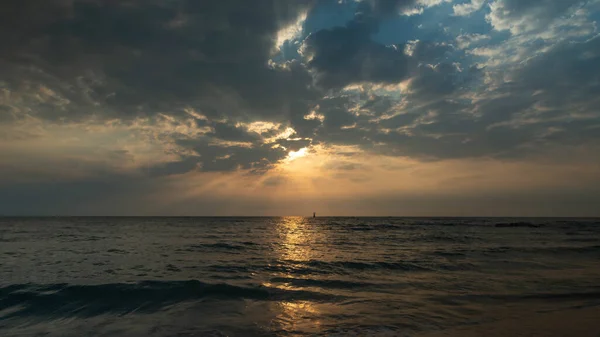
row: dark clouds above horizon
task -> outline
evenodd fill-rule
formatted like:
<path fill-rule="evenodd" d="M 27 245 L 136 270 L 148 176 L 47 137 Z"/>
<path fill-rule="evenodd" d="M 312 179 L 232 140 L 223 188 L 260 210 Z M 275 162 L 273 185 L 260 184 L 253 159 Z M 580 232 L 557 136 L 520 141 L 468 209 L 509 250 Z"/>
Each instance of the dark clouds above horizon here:
<path fill-rule="evenodd" d="M 0 6 L 0 164 L 1 201 L 20 189 L 25 199 L 51 192 L 22 187 L 39 182 L 68 191 L 76 181 L 93 196 L 96 184 L 108 181 L 116 190 L 101 189 L 97 196 L 107 198 L 128 180 L 140 191 L 150 188 L 149 179 L 167 180 L 190 173 L 266 175 L 264 188 L 285 184 L 285 179 L 271 175 L 288 160 L 290 151 L 351 147 L 363 155 L 402 158 L 428 163 L 455 160 L 494 160 L 500 162 L 563 161 L 557 153 L 574 152 L 594 153 L 600 144 L 600 38 L 596 24 L 600 14 L 600 1 L 594 0 L 293 0 L 122 0 L 4 0 Z M 356 182 L 371 174 L 357 163 L 328 163 L 322 170 L 331 172 L 340 167 L 353 167 Z M 47 198 L 41 198 L 39 209 L 50 208 Z M 600 159 L 592 159 L 590 165 L 597 167 Z"/>

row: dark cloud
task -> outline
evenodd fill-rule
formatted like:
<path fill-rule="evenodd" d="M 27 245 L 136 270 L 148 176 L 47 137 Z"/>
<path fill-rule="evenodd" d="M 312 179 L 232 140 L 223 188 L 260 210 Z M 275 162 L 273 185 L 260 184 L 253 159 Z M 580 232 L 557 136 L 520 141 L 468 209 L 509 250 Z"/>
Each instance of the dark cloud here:
<path fill-rule="evenodd" d="M 359 2 L 355 17 L 344 26 L 335 27 L 318 31 L 309 35 L 304 42 L 302 50 L 304 55 L 308 60 L 307 66 L 316 74 L 316 83 L 326 89 L 339 89 L 349 84 L 365 82 L 372 83 L 397 83 L 407 78 L 409 70 L 409 57 L 405 53 L 405 44 L 384 45 L 375 41 L 372 36 L 377 33 L 381 22 L 397 15 L 403 10 L 417 6 L 418 0 L 368 0 Z M 414 58 L 423 61 L 429 61 L 439 57 L 452 48 L 448 45 L 440 43 L 416 43 Z"/>
<path fill-rule="evenodd" d="M 423 64 L 418 67 L 417 73 L 412 79 L 409 87 L 411 92 L 411 96 L 413 99 L 417 98 L 423 100 L 430 100 L 441 99 L 467 86 L 480 75 L 479 69 L 475 67 L 463 70 L 458 64 L 442 63 L 433 65 L 429 64 Z"/>
<path fill-rule="evenodd" d="M 565 42 L 558 45 L 547 52 L 527 61 L 522 69 L 516 73 L 515 82 L 524 84 L 531 90 L 536 91 L 540 90 L 544 105 L 552 107 L 563 108 L 565 104 L 584 103 L 596 98 L 596 93 L 600 92 L 600 37 L 597 36 L 587 41 L 581 42 Z"/>
<path fill-rule="evenodd" d="M 413 95 L 420 96 L 432 96 L 435 98 L 442 97 L 453 93 L 456 88 L 456 75 L 459 71 L 456 65 L 445 63 L 435 65 L 424 65 L 419 67 L 419 75 L 410 82 L 410 89 L 414 92 Z"/>
<path fill-rule="evenodd" d="M 105 111 L 113 111 L 121 117 L 159 112 L 175 112 L 187 106 L 193 106 L 215 116 L 230 116 L 234 114 L 266 116 L 277 114 L 286 108 L 295 97 L 311 97 L 309 86 L 311 78 L 301 65 L 292 63 L 285 67 L 273 68 L 268 66 L 277 30 L 294 20 L 309 5 L 308 1 L 281 2 L 272 0 L 244 1 L 139 1 L 107 2 L 86 0 L 64 1 L 10 0 L 3 2 L 3 14 L 9 20 L 3 20 L 2 35 L 4 43 L 0 56 L 4 61 L 2 70 L 11 69 L 6 77 L 11 91 L 18 91 L 24 82 L 34 86 L 47 86 L 69 103 L 63 107 L 62 116 L 98 110 L 93 103 L 100 104 Z M 56 103 L 49 101 L 47 109 L 36 107 L 42 112 L 56 107 Z M 33 73 L 44 74 L 53 80 L 39 78 Z"/>
<path fill-rule="evenodd" d="M 391 17 L 398 14 L 402 11 L 411 7 L 413 7 L 419 2 L 416 0 L 366 0 L 361 2 L 358 9 L 361 14 L 365 15 L 372 16 L 378 19 L 389 17 Z"/>
<path fill-rule="evenodd" d="M 280 147 L 274 147 L 274 144 L 269 144 L 251 143 L 247 145 L 228 144 L 214 144 L 206 139 L 197 139 L 177 142 L 188 149 L 191 149 L 199 155 L 183 155 L 181 161 L 167 164 L 161 165 L 154 170 L 158 174 L 183 173 L 197 169 L 207 172 L 218 171 L 222 171 L 249 170 L 253 172 L 259 173 L 267 171 L 273 167 L 279 160 L 283 159 L 288 155 L 288 151 Z"/>
<path fill-rule="evenodd" d="M 364 124 L 362 130 L 348 128 L 369 122 L 350 110 L 356 104 L 345 97 L 319 99 L 323 94 L 313 86 L 313 77 L 322 88 L 338 88 L 357 82 L 397 83 L 409 77 L 415 64 L 441 59 L 449 50 L 449 45 L 418 42 L 414 44 L 412 59 L 405 54 L 403 45 L 384 46 L 372 40 L 380 21 L 414 5 L 416 1 L 364 1 L 359 4 L 356 17 L 345 26 L 316 32 L 305 40 L 305 52 L 313 57 L 306 65 L 296 61 L 268 65 L 273 51 L 275 34 L 310 6 L 310 2 L 246 1 L 143 1 L 106 2 L 87 0 L 35 2 L 11 1 L 3 2 L 5 19 L 2 24 L 18 29 L 2 29 L 6 43 L 0 54 L 6 89 L 15 97 L 21 97 L 16 104 L 14 99 L 1 108 L 12 116 L 28 114 L 52 122 L 84 119 L 88 116 L 125 119 L 158 114 L 180 116 L 187 107 L 200 112 L 209 120 L 195 120 L 198 126 L 210 127 L 212 131 L 194 139 L 174 139 L 178 145 L 195 153 L 182 155 L 180 161 L 158 165 L 147 170 L 151 175 L 179 174 L 194 170 L 213 171 L 244 169 L 264 171 L 286 157 L 288 152 L 310 145 L 312 137 L 317 142 L 364 142 L 376 127 Z M 301 140 L 276 142 L 284 148 L 262 143 L 262 136 L 246 130 L 236 123 L 264 119 L 291 124 Z M 444 76 L 423 76 L 415 84 L 415 90 L 433 93 L 451 90 L 449 82 L 433 83 Z M 377 116 L 390 109 L 392 101 L 366 102 L 361 111 Z M 305 118 L 309 111 L 316 108 L 325 120 Z"/>
<path fill-rule="evenodd" d="M 291 114 L 289 122 L 294 129 L 300 137 L 313 137 L 316 129 L 321 126 L 321 121 L 317 119 L 306 119 L 304 114 Z"/>
<path fill-rule="evenodd" d="M 425 63 L 434 63 L 438 62 L 443 61 L 445 57 L 449 55 L 455 49 L 452 45 L 445 43 L 418 41 L 413 44 L 412 53 L 412 58 L 418 62 Z"/>
<path fill-rule="evenodd" d="M 304 42 L 302 49 L 304 56 L 308 60 L 307 65 L 315 74 L 317 84 L 326 89 L 339 89 L 351 84 L 360 83 L 393 84 L 401 82 L 410 76 L 411 69 L 416 67 L 421 63 L 430 63 L 442 61 L 454 48 L 448 43 L 416 41 L 407 45 L 403 43 L 388 45 L 384 45 L 374 40 L 374 36 L 378 31 L 382 21 L 399 13 L 401 9 L 406 9 L 416 5 L 418 1 L 404 0 L 374 0 L 360 2 L 355 17 L 344 26 L 335 27 L 318 31 L 309 35 Z M 410 49 L 409 55 L 405 52 Z"/>
<path fill-rule="evenodd" d="M 319 96 L 312 86 L 312 77 L 304 65 L 293 61 L 277 65 L 269 65 L 278 31 L 295 20 L 301 12 L 308 9 L 312 1 L 283 2 L 274 0 L 243 1 L 239 0 L 212 1 L 180 0 L 170 1 L 146 0 L 110 1 L 82 0 L 8 0 L 1 3 L 0 20 L 0 59 L 1 87 L 10 99 L 1 101 L 2 119 L 9 122 L 32 115 L 48 123 L 64 123 L 96 118 L 128 120 L 140 116 L 163 114 L 176 117 L 186 116 L 183 110 L 192 109 L 208 117 L 209 121 L 197 120 L 198 125 L 210 126 L 213 130 L 196 141 L 204 146 L 193 146 L 188 142 L 178 142 L 197 152 L 199 157 L 183 157 L 181 161 L 150 169 L 151 174 L 176 174 L 199 168 L 206 171 L 242 168 L 262 170 L 286 155 L 261 143 L 261 137 L 236 126 L 238 121 L 249 122 L 262 119 L 284 122 L 304 116 L 312 101 Z M 208 145 L 219 141 L 248 142 L 252 147 L 233 147 Z"/>
<path fill-rule="evenodd" d="M 598 92 L 600 92 L 600 38 L 595 37 L 584 42 L 565 42 L 557 44 L 546 52 L 529 59 L 511 73 L 511 81 L 503 84 L 495 91 L 493 97 L 478 101 L 476 111 L 487 126 L 497 124 L 513 122 L 514 128 L 525 129 L 536 129 L 541 133 L 547 133 L 548 128 L 561 129 L 560 135 L 586 135 L 590 140 L 598 137 L 585 128 L 600 121 Z"/>
<path fill-rule="evenodd" d="M 251 148 L 247 147 L 231 147 L 224 151 L 218 147 L 209 148 L 207 152 L 204 148 L 200 151 L 204 155 L 201 164 L 202 171 L 210 172 L 211 171 L 221 171 L 248 170 L 255 173 L 264 173 L 270 169 L 280 160 L 287 156 L 287 152 L 282 149 L 274 149 L 267 145 L 262 145 Z"/>
<path fill-rule="evenodd" d="M 563 42 L 511 70 L 507 75 L 511 80 L 485 90 L 478 90 L 479 85 L 485 88 L 485 84 L 479 81 L 484 70 L 479 68 L 462 69 L 456 64 L 445 63 L 433 64 L 422 64 L 412 73 L 408 92 L 399 111 L 393 104 L 384 104 L 378 109 L 374 108 L 378 102 L 387 102 L 380 97 L 368 100 L 362 105 L 369 111 L 383 111 L 392 117 L 373 123 L 366 119 L 355 117 L 353 121 L 358 124 L 352 129 L 344 130 L 340 128 L 319 133 L 319 142 L 361 146 L 365 150 L 395 156 L 408 156 L 431 160 L 477 157 L 489 157 L 507 159 L 523 158 L 556 146 L 575 146 L 598 143 L 600 136 L 598 130 L 600 101 L 597 94 L 600 90 L 600 39 L 596 37 L 584 42 Z M 338 117 L 343 114 L 332 109 Z"/>
<path fill-rule="evenodd" d="M 390 118 L 381 120 L 379 123 L 380 126 L 387 129 L 395 129 L 413 124 L 417 118 L 421 117 L 421 112 L 409 112 L 405 113 L 400 113 Z"/>
<path fill-rule="evenodd" d="M 394 100 L 386 96 L 371 95 L 368 99 L 361 107 L 360 110 L 366 114 L 376 116 L 380 116 L 389 111 L 394 105 Z"/>
<path fill-rule="evenodd" d="M 381 83 L 398 83 L 407 76 L 407 67 L 408 59 L 401 46 L 385 46 L 373 41 L 370 36 L 373 32 L 372 22 L 355 20 L 344 27 L 336 27 L 331 29 L 319 31 L 309 36 L 304 43 L 305 52 L 310 60 L 307 65 L 316 72 L 317 83 L 324 88 L 341 88 L 349 84 L 362 82 Z"/>
<path fill-rule="evenodd" d="M 336 129 L 354 124 L 356 120 L 356 116 L 350 111 L 352 103 L 348 97 L 344 96 L 338 96 L 340 97 L 327 98 L 320 101 L 319 106 L 319 111 L 324 117 L 323 125 L 327 130 Z"/>
<path fill-rule="evenodd" d="M 179 161 L 171 162 L 155 165 L 151 167 L 146 168 L 144 173 L 148 174 L 150 176 L 157 176 L 174 175 L 183 174 L 192 171 L 196 171 L 201 169 L 200 161 L 198 157 L 186 157 Z"/>
<path fill-rule="evenodd" d="M 311 145 L 312 139 L 308 138 L 303 138 L 305 139 L 298 139 L 288 140 L 284 139 L 280 140 L 277 141 L 276 144 L 284 147 L 289 151 L 297 151 L 303 148 L 307 147 Z"/>
<path fill-rule="evenodd" d="M 225 123 L 215 123 L 213 127 L 215 131 L 211 135 L 219 139 L 228 141 L 243 142 L 251 142 L 258 141 L 260 138 L 258 134 L 254 133 L 248 133 L 245 128 Z"/>

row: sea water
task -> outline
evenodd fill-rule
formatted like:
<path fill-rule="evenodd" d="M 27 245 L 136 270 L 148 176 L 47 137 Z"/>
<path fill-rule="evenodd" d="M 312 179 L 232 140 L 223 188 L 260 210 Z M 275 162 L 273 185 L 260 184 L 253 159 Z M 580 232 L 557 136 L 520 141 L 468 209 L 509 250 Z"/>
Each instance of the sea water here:
<path fill-rule="evenodd" d="M 92 217 L 88 218 L 0 218 L 0 336 L 302 336 L 307 335 L 406 336 L 492 322 L 521 312 L 535 313 L 576 308 L 600 308 L 600 220 L 588 219 L 414 218 L 335 218 L 273 217 L 251 218 L 127 218 Z"/>

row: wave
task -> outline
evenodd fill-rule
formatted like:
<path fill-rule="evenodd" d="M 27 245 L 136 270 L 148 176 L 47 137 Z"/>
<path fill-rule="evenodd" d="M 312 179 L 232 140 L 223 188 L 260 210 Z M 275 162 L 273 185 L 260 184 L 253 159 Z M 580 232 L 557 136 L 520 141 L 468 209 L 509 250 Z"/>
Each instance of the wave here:
<path fill-rule="evenodd" d="M 367 288 L 379 287 L 386 286 L 386 284 L 381 284 L 366 282 L 360 282 L 340 280 L 334 280 L 328 279 L 324 280 L 314 279 L 308 279 L 285 277 L 277 277 L 269 279 L 271 283 L 284 283 L 300 287 L 317 287 L 331 289 L 344 289 Z"/>
<path fill-rule="evenodd" d="M 481 250 L 481 252 L 486 254 L 503 253 L 501 254 L 514 252 L 515 253 L 581 253 L 583 254 L 588 253 L 600 253 L 600 245 L 594 245 L 590 246 L 565 246 L 543 247 L 511 247 L 503 246 L 485 249 Z M 476 252 L 478 250 L 473 250 Z"/>
<path fill-rule="evenodd" d="M 308 275 L 353 275 L 358 272 L 383 272 L 387 273 L 391 272 L 402 273 L 424 272 L 455 271 L 472 270 L 478 267 L 470 263 L 466 263 L 431 261 L 399 261 L 389 262 L 379 261 L 369 262 L 347 261 L 329 261 L 313 260 L 305 261 L 283 260 L 276 260 L 271 263 L 257 264 L 231 265 L 211 265 L 206 267 L 209 271 L 217 273 L 233 274 L 233 275 L 264 272 L 284 274 L 297 276 Z"/>
<path fill-rule="evenodd" d="M 317 260 L 301 261 L 292 261 L 284 260 L 277 264 L 266 267 L 268 271 L 301 274 L 352 274 L 358 271 L 402 271 L 406 272 L 427 271 L 431 271 L 432 269 L 408 262 L 365 262 L 343 261 L 331 261 L 329 262 Z"/>
<path fill-rule="evenodd" d="M 408 332 L 398 327 L 394 326 L 387 326 L 383 325 L 379 326 L 373 326 L 363 325 L 361 326 L 349 327 L 347 328 L 339 327 L 328 329 L 323 332 L 323 336 L 324 335 L 332 337 L 345 336 L 343 337 L 352 336 L 363 336 L 368 337 L 372 336 L 383 337 L 407 337 L 413 335 Z"/>
<path fill-rule="evenodd" d="M 570 242 L 600 242 L 600 236 L 599 238 L 591 237 L 581 237 L 577 238 L 568 238 L 563 241 Z"/>
<path fill-rule="evenodd" d="M 251 242 L 228 243 L 218 242 L 220 243 L 202 244 L 195 244 L 187 246 L 184 248 L 179 249 L 179 251 L 191 252 L 196 251 L 216 251 L 214 250 L 223 251 L 240 251 L 245 250 L 258 245 L 258 244 Z"/>
<path fill-rule="evenodd" d="M 513 294 L 469 294 L 454 296 L 442 296 L 430 298 L 432 300 L 447 304 L 452 304 L 456 305 L 465 302 L 487 302 L 492 301 L 511 302 L 528 300 L 557 301 L 574 300 L 572 301 L 583 300 L 600 300 L 600 292 L 596 291 L 591 291 L 589 292 L 554 293 Z"/>
<path fill-rule="evenodd" d="M 0 288 L 0 312 L 8 312 L 0 317 L 0 321 L 14 317 L 33 316 L 64 316 L 91 317 L 104 314 L 152 313 L 174 304 L 208 298 L 227 299 L 248 299 L 268 301 L 286 301 L 305 300 L 326 302 L 340 300 L 344 297 L 302 290 L 288 290 L 263 286 L 243 287 L 226 284 L 211 284 L 193 280 L 186 281 L 145 281 L 137 283 L 122 283 L 95 285 L 52 284 L 48 285 L 20 284 L 11 285 Z"/>
<path fill-rule="evenodd" d="M 493 226 L 500 228 L 510 228 L 517 227 L 534 228 L 538 228 L 542 226 L 541 224 L 537 224 L 529 222 L 513 222 L 509 223 L 497 223 Z"/>
<path fill-rule="evenodd" d="M 318 224 L 322 227 L 334 227 L 354 231 L 387 230 L 400 230 L 404 231 L 413 230 L 419 230 L 425 227 L 471 227 L 506 228 L 515 227 L 532 228 L 553 227 L 569 229 L 578 228 L 597 228 L 600 223 L 597 219 L 562 220 L 547 218 L 528 219 L 510 218 L 458 218 L 454 219 L 450 218 L 436 218 L 420 219 L 399 218 L 394 220 L 386 219 L 381 222 L 371 219 L 375 222 L 365 223 L 350 223 L 330 222 Z"/>
<path fill-rule="evenodd" d="M 437 250 L 431 253 L 434 255 L 446 257 L 463 257 L 467 255 L 463 252 L 465 251 L 447 251 Z"/>

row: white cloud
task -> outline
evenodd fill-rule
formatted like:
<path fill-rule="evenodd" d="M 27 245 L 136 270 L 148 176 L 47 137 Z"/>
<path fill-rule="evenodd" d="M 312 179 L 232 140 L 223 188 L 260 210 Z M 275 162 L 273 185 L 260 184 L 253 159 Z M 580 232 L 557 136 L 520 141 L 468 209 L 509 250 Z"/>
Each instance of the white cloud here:
<path fill-rule="evenodd" d="M 275 46 L 279 52 L 283 46 L 285 42 L 293 40 L 301 36 L 303 30 L 303 26 L 309 12 L 303 11 L 305 12 L 301 12 L 296 21 L 285 27 L 279 30 L 276 35 L 275 42 Z"/>
<path fill-rule="evenodd" d="M 490 4 L 490 13 L 485 17 L 494 29 L 499 31 L 508 30 L 514 35 L 522 34 L 534 31 L 544 30 L 556 20 L 567 20 L 573 16 L 577 16 L 580 11 L 595 4 L 600 3 L 598 0 L 585 1 L 581 0 L 552 0 L 534 1 L 512 0 L 496 0 Z"/>
<path fill-rule="evenodd" d="M 595 35 L 598 31 L 596 22 L 591 19 L 589 10 L 579 8 L 564 15 L 544 16 L 536 19 L 536 15 L 541 15 L 540 9 L 527 9 L 529 13 L 512 14 L 502 17 L 502 20 L 498 21 L 499 13 L 506 13 L 508 8 L 514 9 L 519 8 L 509 4 L 509 0 L 497 0 L 492 6 L 493 10 L 487 18 L 499 30 L 510 30 L 513 34 L 502 42 L 490 44 L 477 43 L 484 40 L 487 36 L 474 34 L 468 35 L 461 35 L 457 37 L 457 45 L 461 48 L 466 49 L 467 54 L 482 57 L 481 63 L 488 68 L 499 68 L 494 71 L 506 73 L 510 68 L 544 53 L 560 43 L 567 41 L 583 41 Z M 542 21 L 547 22 L 542 28 L 537 26 Z M 499 81 L 503 81 L 505 76 L 498 76 Z M 504 7 L 500 10 L 498 6 L 509 6 L 513 7 Z"/>
<path fill-rule="evenodd" d="M 471 2 L 459 4 L 454 5 L 453 8 L 454 14 L 458 16 L 466 16 L 476 11 L 480 10 L 483 6 L 486 0 L 471 0 Z"/>

